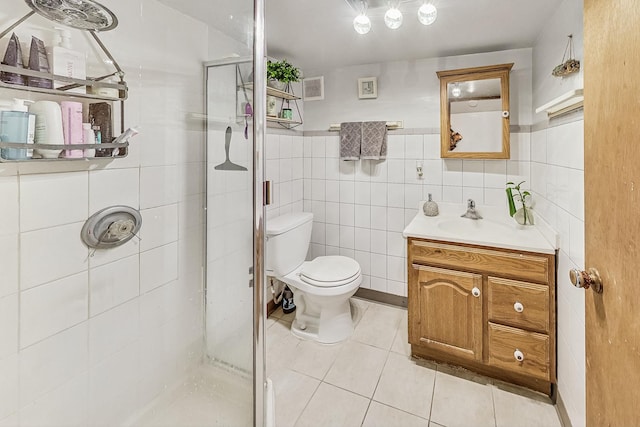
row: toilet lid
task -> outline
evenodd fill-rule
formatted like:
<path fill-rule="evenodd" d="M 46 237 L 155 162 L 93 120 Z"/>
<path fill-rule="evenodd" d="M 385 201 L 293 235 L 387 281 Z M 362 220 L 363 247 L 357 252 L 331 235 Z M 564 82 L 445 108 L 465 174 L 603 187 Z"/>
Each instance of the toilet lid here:
<path fill-rule="evenodd" d="M 300 273 L 300 278 L 305 282 L 312 285 L 322 287 L 331 287 L 340 286 L 353 281 L 361 272 L 359 264 L 351 258 L 340 256 L 322 256 L 304 264 Z"/>

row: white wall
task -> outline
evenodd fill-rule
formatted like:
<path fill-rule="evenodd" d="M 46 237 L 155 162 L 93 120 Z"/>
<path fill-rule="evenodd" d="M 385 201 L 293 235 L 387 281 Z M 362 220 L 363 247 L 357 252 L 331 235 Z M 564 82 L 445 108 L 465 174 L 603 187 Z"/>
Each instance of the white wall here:
<path fill-rule="evenodd" d="M 436 70 L 514 62 L 511 83 L 512 124 L 529 124 L 531 116 L 531 49 L 521 49 L 493 53 L 346 67 L 328 71 L 305 73 L 325 76 L 325 101 L 305 102 L 304 173 L 304 210 L 315 213 L 311 256 L 338 254 L 354 257 L 361 265 L 364 275 L 362 287 L 406 297 L 406 245 L 402 235 L 403 229 L 417 213 L 418 203 L 432 193 L 435 201 L 463 203 L 470 197 L 480 204 L 506 205 L 505 186 L 507 181 L 530 181 L 530 136 L 528 131 L 511 134 L 511 160 L 441 160 L 439 126 L 440 119 L 439 80 L 435 74 Z M 339 161 L 339 138 L 337 132 L 317 132 L 331 124 L 350 120 L 404 120 L 405 129 L 389 133 L 387 161 Z M 357 100 L 357 77 L 378 76 L 379 98 L 374 100 Z M 424 177 L 418 178 L 415 165 L 419 160 L 424 166 Z"/>
<path fill-rule="evenodd" d="M 560 395 L 565 404 L 573 426 L 585 426 L 585 292 L 570 285 L 567 272 L 571 268 L 584 269 L 585 234 L 584 223 L 584 132 L 583 115 L 581 111 L 566 118 L 560 118 L 547 121 L 545 113 L 536 114 L 531 139 L 531 167 L 533 196 L 536 203 L 535 209 L 560 233 L 560 250 L 558 260 L 557 306 L 558 324 L 558 386 Z M 551 70 L 561 62 L 568 34 L 573 33 L 576 58 L 583 60 L 583 0 L 564 0 L 554 15 L 542 30 L 533 50 L 534 65 L 533 84 L 534 109 L 572 89 L 584 87 L 582 72 L 563 78 L 551 77 Z"/>
<path fill-rule="evenodd" d="M 100 35 L 126 71 L 131 95 L 126 104 L 126 124 L 141 126 L 142 133 L 133 140 L 129 157 L 120 160 L 46 164 L 0 164 L 0 270 L 0 425 L 117 425 L 183 376 L 202 356 L 202 321 L 203 149 L 202 128 L 186 119 L 190 113 L 203 112 L 202 61 L 207 59 L 207 27 L 152 0 L 109 0 L 108 5 L 121 20 L 118 29 Z M 119 249 L 97 252 L 93 258 L 78 236 L 85 218 L 102 208 L 123 203 L 140 209 L 145 221 L 140 236 Z M 24 12 L 11 0 L 2 0 L 2 27 Z M 52 28 L 54 24 L 36 18 L 17 30 L 25 46 L 37 22 Z M 1 98 L 13 98 L 17 92 L 0 90 Z M 77 47 L 83 48 L 82 37 L 75 37 Z"/>
<path fill-rule="evenodd" d="M 512 125 L 531 125 L 531 87 L 532 65 L 531 48 L 469 55 L 362 65 L 330 69 L 304 70 L 307 77 L 324 75 L 325 93 L 325 100 L 305 102 L 305 131 L 327 130 L 330 124 L 348 121 L 381 120 L 391 121 L 403 119 L 405 128 L 439 128 L 440 120 L 440 86 L 436 71 L 513 62 L 515 64 L 510 75 L 510 84 L 511 96 L 510 100 Z M 378 99 L 358 99 L 357 78 L 374 76 L 378 78 Z"/>

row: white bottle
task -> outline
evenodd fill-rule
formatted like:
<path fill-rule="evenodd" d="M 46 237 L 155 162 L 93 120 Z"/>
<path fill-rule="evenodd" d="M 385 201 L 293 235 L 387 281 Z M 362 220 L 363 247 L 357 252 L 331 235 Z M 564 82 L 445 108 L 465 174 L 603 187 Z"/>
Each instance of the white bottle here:
<path fill-rule="evenodd" d="M 68 29 L 58 28 L 60 38 L 58 46 L 54 46 L 51 50 L 52 58 L 52 70 L 53 74 L 65 77 L 69 77 L 84 80 L 86 79 L 86 57 L 84 53 L 73 50 L 71 44 L 71 33 Z M 82 86 L 68 91 L 78 93 L 86 93 L 86 86 Z M 71 84 L 58 81 L 53 83 L 55 88 Z"/>
<path fill-rule="evenodd" d="M 61 108 L 58 103 L 51 101 L 38 101 L 29 107 L 29 111 L 36 116 L 36 123 L 35 140 L 37 144 L 64 145 L 64 134 L 63 129 Z M 58 158 L 62 149 L 35 149 L 36 154 L 43 158 Z"/>
<path fill-rule="evenodd" d="M 95 134 L 90 123 L 82 123 L 83 133 L 83 144 L 96 144 L 96 139 Z M 84 157 L 91 158 L 95 157 L 96 151 L 95 149 L 84 149 Z"/>

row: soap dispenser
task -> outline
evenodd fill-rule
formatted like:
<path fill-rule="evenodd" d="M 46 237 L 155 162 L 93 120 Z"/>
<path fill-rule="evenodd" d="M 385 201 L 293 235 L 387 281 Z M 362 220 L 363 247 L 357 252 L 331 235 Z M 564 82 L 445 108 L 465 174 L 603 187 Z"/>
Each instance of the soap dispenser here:
<path fill-rule="evenodd" d="M 428 201 L 423 204 L 423 209 L 424 215 L 432 217 L 437 216 L 439 213 L 439 209 L 437 203 L 432 200 L 432 195 L 430 192 L 428 195 Z"/>

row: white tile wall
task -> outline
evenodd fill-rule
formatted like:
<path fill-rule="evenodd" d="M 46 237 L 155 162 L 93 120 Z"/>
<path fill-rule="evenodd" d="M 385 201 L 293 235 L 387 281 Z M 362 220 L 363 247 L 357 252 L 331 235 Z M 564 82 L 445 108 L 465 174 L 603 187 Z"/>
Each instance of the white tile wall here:
<path fill-rule="evenodd" d="M 172 387 L 190 366 L 201 360 L 203 312 L 197 303 L 203 304 L 201 270 L 203 263 L 204 133 L 187 120 L 190 114 L 203 112 L 202 63 L 208 59 L 207 26 L 152 0 L 112 0 L 108 6 L 120 19 L 118 30 L 101 36 L 126 72 L 130 91 L 125 110 L 126 126 L 140 125 L 141 134 L 132 140 L 129 157 L 113 161 L 40 163 L 15 165 L 0 164 L 0 402 L 0 426 L 55 426 L 119 425 L 164 390 Z M 118 249 L 89 251 L 80 240 L 80 229 L 89 215 L 111 205 L 127 205 L 143 211 L 142 241 L 135 238 Z M 140 295 L 141 277 L 143 292 L 165 283 L 174 285 L 167 297 L 154 300 L 153 313 L 170 313 L 175 322 L 162 321 L 152 333 L 173 338 L 165 341 L 172 350 L 155 353 L 141 349 L 145 340 L 139 326 L 143 305 Z M 31 25 L 15 29 L 24 40 L 43 20 L 34 16 Z M 143 353 L 154 370 L 139 368 Z M 12 10 L 7 0 L 0 0 L 0 11 Z M 74 47 L 82 49 L 84 38 L 74 36 Z M 2 99 L 14 97 L 0 90 Z"/>
<path fill-rule="evenodd" d="M 309 156 L 303 159 L 304 147 L 304 140 L 301 134 L 295 133 L 288 134 L 275 133 L 270 129 L 265 143 L 266 169 L 266 177 L 273 183 L 272 204 L 267 209 L 267 217 L 272 218 L 289 212 L 298 212 L 303 210 L 304 177 L 313 178 L 306 183 L 311 187 L 308 191 L 317 191 L 318 199 L 333 201 L 337 202 L 339 198 L 339 189 L 337 180 L 330 188 L 324 186 L 328 162 L 324 157 L 326 152 L 326 145 L 323 138 L 318 138 L 318 145 L 313 153 L 309 151 Z M 325 214 L 324 202 L 321 210 L 315 211 L 316 218 L 323 218 Z M 312 185 L 317 181 L 317 188 Z"/>
<path fill-rule="evenodd" d="M 314 213 L 314 225 L 310 255 L 315 256 L 336 253 L 350 253 L 355 249 L 355 255 L 362 266 L 365 277 L 362 287 L 370 286 L 383 292 L 406 296 L 406 242 L 400 233 L 417 212 L 419 203 L 432 193 L 434 200 L 461 203 L 467 198 L 473 198 L 480 204 L 505 205 L 504 188 L 509 177 L 530 181 L 529 163 L 530 139 L 528 134 L 512 134 L 512 160 L 440 160 L 439 135 L 389 135 L 387 161 L 341 162 L 338 157 L 339 136 L 332 134 L 325 136 L 304 136 L 304 159 L 292 160 L 312 169 L 311 173 L 304 175 L 304 210 Z M 416 172 L 416 161 L 423 163 L 424 176 L 420 179 Z"/>
<path fill-rule="evenodd" d="M 556 229 L 560 238 L 560 249 L 558 259 L 557 293 L 558 345 L 558 387 L 570 417 L 574 425 L 585 425 L 585 320 L 584 293 L 572 286 L 569 281 L 567 271 L 572 268 L 584 269 L 585 236 L 584 219 L 584 121 L 580 118 L 575 121 L 559 125 L 551 124 L 549 128 L 533 132 L 531 138 L 531 172 L 533 180 L 533 195 L 536 202 L 536 211 Z"/>
<path fill-rule="evenodd" d="M 89 291 L 87 284 L 88 275 L 86 271 L 79 274 L 23 291 L 20 295 L 20 344 L 21 348 L 27 347 L 43 339 L 84 321 L 88 319 Z"/>

